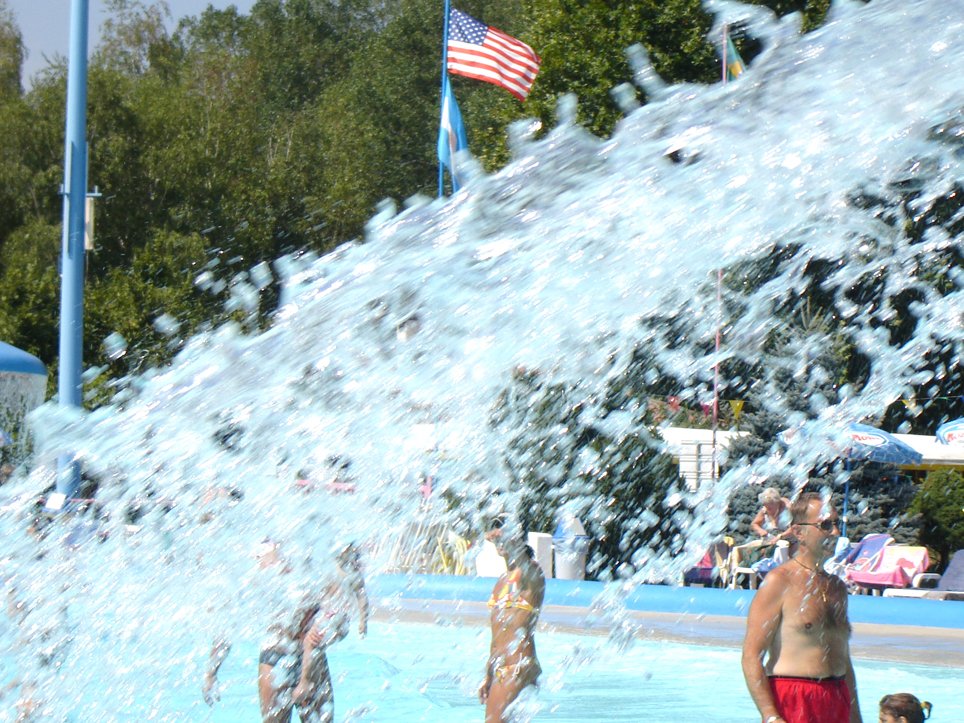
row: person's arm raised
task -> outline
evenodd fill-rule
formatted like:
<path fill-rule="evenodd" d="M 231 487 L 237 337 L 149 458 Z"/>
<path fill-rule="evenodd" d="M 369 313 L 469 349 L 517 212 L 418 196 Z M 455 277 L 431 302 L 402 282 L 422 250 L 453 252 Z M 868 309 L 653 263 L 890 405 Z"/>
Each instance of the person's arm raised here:
<path fill-rule="evenodd" d="M 215 642 L 210 653 L 209 660 L 209 665 L 205 675 L 204 683 L 202 687 L 202 694 L 204 700 L 210 707 L 220 700 L 217 675 L 220 667 L 231 650 L 231 643 L 224 638 L 219 638 Z"/>
<path fill-rule="evenodd" d="M 763 663 L 764 656 L 769 650 L 782 623 L 783 593 L 786 584 L 785 575 L 779 568 L 769 573 L 753 599 L 747 617 L 747 624 L 742 653 L 742 667 L 748 690 L 761 715 L 762 720 L 772 722 L 783 720 L 779 715 Z"/>

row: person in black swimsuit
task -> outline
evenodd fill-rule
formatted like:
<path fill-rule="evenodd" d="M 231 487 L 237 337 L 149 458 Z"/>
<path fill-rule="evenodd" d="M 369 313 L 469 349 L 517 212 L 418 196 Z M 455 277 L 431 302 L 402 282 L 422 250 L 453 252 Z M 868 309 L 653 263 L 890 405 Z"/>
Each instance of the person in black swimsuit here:
<path fill-rule="evenodd" d="M 338 576 L 323 584 L 317 594 L 305 596 L 289 617 L 284 617 L 269 628 L 269 637 L 262 646 L 258 667 L 258 689 L 263 723 L 289 723 L 296 708 L 302 723 L 330 723 L 333 719 L 333 691 L 326 653 L 327 648 L 348 634 L 351 609 L 356 605 L 360 614 L 359 633 L 363 637 L 367 633 L 368 602 L 360 567 L 358 551 L 353 545 L 349 545 L 338 554 Z M 214 644 L 203 690 L 205 700 L 211 706 L 217 699 L 217 672 L 232 647 L 223 637 Z M 275 548 L 261 563 L 268 566 L 283 564 Z"/>

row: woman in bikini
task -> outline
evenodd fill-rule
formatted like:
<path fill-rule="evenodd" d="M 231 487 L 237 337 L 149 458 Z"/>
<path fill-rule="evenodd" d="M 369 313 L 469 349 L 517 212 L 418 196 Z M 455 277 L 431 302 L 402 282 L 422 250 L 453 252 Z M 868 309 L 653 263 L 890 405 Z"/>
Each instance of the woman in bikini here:
<path fill-rule="evenodd" d="M 500 525 L 487 534 L 507 563 L 508 571 L 498 579 L 489 602 L 492 639 L 484 680 L 479 691 L 479 698 L 486 708 L 485 723 L 501 723 L 512 720 L 510 707 L 524 689 L 535 684 L 541 671 L 535 648 L 534 633 L 545 591 L 545 580 L 541 569 L 532 558 L 531 548 L 521 539 L 506 536 Z"/>

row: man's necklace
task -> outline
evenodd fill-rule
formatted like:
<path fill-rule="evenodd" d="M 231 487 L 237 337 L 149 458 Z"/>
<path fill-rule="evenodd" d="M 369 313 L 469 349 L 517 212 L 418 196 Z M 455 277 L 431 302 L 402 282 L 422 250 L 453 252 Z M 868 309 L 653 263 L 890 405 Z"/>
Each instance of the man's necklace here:
<path fill-rule="evenodd" d="M 811 568 L 802 563 L 797 557 L 793 557 L 792 560 L 805 569 L 813 573 L 817 573 L 819 572 L 818 568 Z"/>
<path fill-rule="evenodd" d="M 818 568 L 810 568 L 800 561 L 797 557 L 790 558 L 804 569 L 815 574 L 820 574 L 824 572 Z M 828 602 L 826 590 L 826 585 L 819 585 L 821 598 L 824 604 Z"/>

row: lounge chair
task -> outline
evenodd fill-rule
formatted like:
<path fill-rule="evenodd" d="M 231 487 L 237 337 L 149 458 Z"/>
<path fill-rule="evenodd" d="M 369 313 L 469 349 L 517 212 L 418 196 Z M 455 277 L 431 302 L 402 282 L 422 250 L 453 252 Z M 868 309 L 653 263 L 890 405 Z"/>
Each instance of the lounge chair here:
<path fill-rule="evenodd" d="M 878 594 L 888 588 L 905 588 L 910 587 L 915 576 L 926 571 L 929 564 L 929 559 L 926 547 L 895 545 L 889 545 L 884 548 L 876 565 L 869 571 L 848 571 L 847 580 L 862 591 L 868 591 Z"/>
<path fill-rule="evenodd" d="M 707 586 L 713 586 L 719 580 L 724 587 L 726 584 L 728 572 L 726 562 L 730 553 L 733 541 L 731 537 L 728 536 L 710 546 L 697 565 L 684 572 L 683 579 L 683 585 L 697 584 Z"/>
<path fill-rule="evenodd" d="M 834 555 L 824 563 L 824 570 L 829 574 L 834 575 L 838 575 L 842 577 L 848 560 L 854 547 L 850 542 L 849 538 L 845 537 L 841 537 L 837 539 Z"/>
<path fill-rule="evenodd" d="M 757 566 L 764 558 L 766 553 L 773 545 L 761 539 L 751 541 L 747 543 L 733 547 L 726 563 L 726 586 L 732 589 L 741 588 L 745 577 L 749 589 L 756 589 L 761 575 L 758 571 Z"/>
<path fill-rule="evenodd" d="M 883 549 L 894 541 L 888 533 L 873 533 L 865 536 L 849 552 L 842 566 L 837 566 L 837 573 L 845 582 L 849 582 L 849 575 L 853 572 L 865 572 L 873 569 L 878 564 Z"/>
<path fill-rule="evenodd" d="M 936 576 L 937 580 L 936 587 L 932 588 L 927 588 L 920 579 L 915 579 L 915 586 L 911 589 L 888 589 L 884 591 L 884 597 L 912 597 L 941 600 L 953 600 L 964 601 L 964 548 L 954 553 L 945 572 L 939 576 L 928 572 L 923 580 L 932 581 Z"/>

